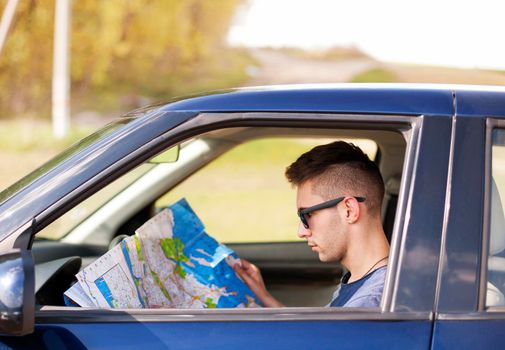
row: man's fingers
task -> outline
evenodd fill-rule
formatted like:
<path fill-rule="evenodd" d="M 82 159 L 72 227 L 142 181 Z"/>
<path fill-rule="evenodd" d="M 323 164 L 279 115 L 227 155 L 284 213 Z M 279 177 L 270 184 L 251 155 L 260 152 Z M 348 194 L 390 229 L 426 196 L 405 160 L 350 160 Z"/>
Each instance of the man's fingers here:
<path fill-rule="evenodd" d="M 234 269 L 238 275 L 246 284 L 251 285 L 251 284 L 253 281 L 253 280 L 245 270 L 237 265 L 235 265 Z"/>
<path fill-rule="evenodd" d="M 242 269 L 248 273 L 251 277 L 258 275 L 259 275 L 259 270 L 256 265 L 253 264 L 246 260 L 242 259 Z"/>
<path fill-rule="evenodd" d="M 234 266 L 234 269 L 236 273 L 239 278 L 240 279 L 244 282 L 245 282 L 243 278 L 242 279 L 242 274 L 241 270 L 238 266 Z"/>
<path fill-rule="evenodd" d="M 244 269 L 248 269 L 253 265 L 250 262 L 245 259 L 241 259 L 242 266 Z"/>
<path fill-rule="evenodd" d="M 247 261 L 248 260 L 241 259 L 242 265 L 237 264 L 233 267 L 240 279 L 250 287 L 253 291 L 257 292 L 258 288 L 261 289 L 265 289 L 264 283 L 261 276 L 260 270 L 253 264 Z"/>

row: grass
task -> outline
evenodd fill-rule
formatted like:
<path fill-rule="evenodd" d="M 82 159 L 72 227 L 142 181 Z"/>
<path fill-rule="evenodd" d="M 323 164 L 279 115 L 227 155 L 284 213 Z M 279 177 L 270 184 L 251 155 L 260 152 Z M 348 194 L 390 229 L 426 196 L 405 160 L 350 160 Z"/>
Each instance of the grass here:
<path fill-rule="evenodd" d="M 277 51 L 283 52 L 291 56 L 307 59 L 325 61 L 353 60 L 370 59 L 370 57 L 355 47 L 334 47 L 326 49 L 318 50 L 307 50 L 299 48 L 293 47 L 283 47 L 285 48 L 273 49 Z"/>
<path fill-rule="evenodd" d="M 398 77 L 394 73 L 389 70 L 382 68 L 375 68 L 365 71 L 354 76 L 351 82 L 358 83 L 364 83 L 381 82 L 385 83 L 392 82 L 399 82 Z"/>
<path fill-rule="evenodd" d="M 51 124 L 47 121 L 33 120 L 2 120 L 0 124 L 0 192 L 4 189 L 43 164 L 54 156 L 93 131 L 93 127 L 73 127 L 70 131 L 68 136 L 60 140 L 55 139 L 52 134 Z"/>
<path fill-rule="evenodd" d="M 156 205 L 160 207 L 173 203 L 184 196 L 204 223 L 208 232 L 220 241 L 227 242 L 251 242 L 290 241 L 297 240 L 296 233 L 298 223 L 295 211 L 295 192 L 284 178 L 285 167 L 294 161 L 302 153 L 310 149 L 312 145 L 296 141 L 270 139 L 251 142 L 237 147 L 191 177 L 157 201 Z"/>
<path fill-rule="evenodd" d="M 92 127 L 73 127 L 69 130 L 69 134 L 64 139 L 55 139 L 52 132 L 52 127 L 49 121 L 29 120 L 4 120 L 0 122 L 0 148 L 4 152 L 11 152 L 20 153 L 24 152 L 45 150 L 51 153 L 61 151 L 91 133 L 95 129 Z"/>
<path fill-rule="evenodd" d="M 455 68 L 435 66 L 429 66 L 409 64 L 387 64 L 387 68 L 400 82 L 411 83 L 431 83 L 454 84 L 487 85 L 505 85 L 505 74 L 499 71 L 472 69 Z"/>

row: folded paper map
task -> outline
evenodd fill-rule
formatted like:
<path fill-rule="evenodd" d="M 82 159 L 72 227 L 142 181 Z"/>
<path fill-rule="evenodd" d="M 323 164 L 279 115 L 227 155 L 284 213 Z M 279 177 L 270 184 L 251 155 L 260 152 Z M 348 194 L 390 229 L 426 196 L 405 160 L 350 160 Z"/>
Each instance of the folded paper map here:
<path fill-rule="evenodd" d="M 193 211 L 185 199 L 181 199 L 152 218 L 137 230 L 135 235 L 125 239 L 105 254 L 76 275 L 78 281 L 64 294 L 67 305 L 79 305 L 85 307 L 118 308 L 214 308 L 259 307 L 260 303 L 254 294 L 236 274 L 231 266 L 241 262 L 234 252 L 207 234 L 203 224 Z"/>

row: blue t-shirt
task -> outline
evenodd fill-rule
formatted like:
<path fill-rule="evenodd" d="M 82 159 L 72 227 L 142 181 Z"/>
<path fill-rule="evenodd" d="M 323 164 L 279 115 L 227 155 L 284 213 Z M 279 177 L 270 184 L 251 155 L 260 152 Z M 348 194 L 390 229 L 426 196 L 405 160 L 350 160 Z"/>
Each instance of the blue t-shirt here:
<path fill-rule="evenodd" d="M 351 283 L 346 283 L 349 279 L 351 275 L 348 271 L 342 278 L 341 282 L 334 294 L 331 302 L 328 306 L 335 307 L 379 307 L 381 300 L 385 279 L 387 268 L 387 266 L 382 266 L 358 280 Z"/>

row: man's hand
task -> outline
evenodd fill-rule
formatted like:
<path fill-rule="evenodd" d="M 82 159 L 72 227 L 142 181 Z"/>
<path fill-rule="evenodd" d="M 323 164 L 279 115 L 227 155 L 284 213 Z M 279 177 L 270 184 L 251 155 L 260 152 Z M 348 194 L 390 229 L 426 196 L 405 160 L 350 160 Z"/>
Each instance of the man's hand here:
<path fill-rule="evenodd" d="M 241 259 L 241 264 L 235 264 L 234 269 L 239 276 L 248 286 L 250 288 L 266 307 L 280 307 L 285 306 L 274 298 L 267 290 L 260 271 L 255 265 L 251 263 L 244 259 Z"/>

